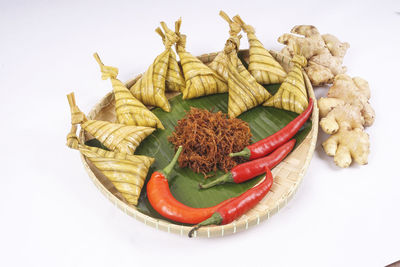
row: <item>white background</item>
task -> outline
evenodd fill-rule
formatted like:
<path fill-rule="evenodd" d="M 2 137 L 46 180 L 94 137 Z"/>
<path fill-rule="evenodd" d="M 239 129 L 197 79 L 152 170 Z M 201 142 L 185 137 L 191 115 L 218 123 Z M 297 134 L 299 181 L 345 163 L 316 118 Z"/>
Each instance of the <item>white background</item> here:
<path fill-rule="evenodd" d="M 400 230 L 399 119 L 400 1 L 258 1 L 158 1 L 1 1 L 0 3 L 0 84 L 1 88 L 0 179 L 0 265 L 5 266 L 145 266 L 160 265 L 173 266 L 373 266 L 382 266 L 400 260 Z M 246 22 L 255 26 L 258 36 L 266 47 L 277 50 L 282 48 L 276 38 L 298 24 L 312 24 L 317 26 L 321 33 L 331 33 L 352 44 L 344 60 L 350 75 L 363 77 L 369 81 L 372 93 L 371 102 L 376 111 L 376 123 L 367 130 L 371 140 L 371 152 L 368 165 L 339 169 L 323 151 L 320 144 L 327 136 L 320 135 L 312 162 L 294 199 L 283 209 L 269 220 L 236 235 L 212 239 L 191 239 L 159 231 L 134 220 L 112 205 L 97 189 L 89 179 L 81 163 L 78 153 L 66 148 L 65 139 L 70 123 L 69 109 L 65 95 L 75 90 L 78 105 L 86 112 L 104 95 L 111 90 L 110 82 L 100 80 L 100 71 L 92 55 L 96 50 L 106 64 L 119 67 L 121 80 L 126 81 L 144 70 L 163 49 L 160 37 L 153 31 L 163 19 L 171 26 L 180 15 L 183 19 L 182 31 L 188 35 L 187 49 L 196 55 L 221 50 L 227 37 L 228 25 L 217 15 L 221 8 L 231 16 L 239 13 Z M 325 95 L 326 89 L 319 88 L 316 95 Z M 248 48 L 244 37 L 241 48 Z"/>

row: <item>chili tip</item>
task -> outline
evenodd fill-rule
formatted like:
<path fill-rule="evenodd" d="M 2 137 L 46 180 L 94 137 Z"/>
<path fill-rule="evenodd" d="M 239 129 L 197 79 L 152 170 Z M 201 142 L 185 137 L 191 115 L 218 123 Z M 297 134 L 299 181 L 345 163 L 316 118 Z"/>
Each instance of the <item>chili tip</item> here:
<path fill-rule="evenodd" d="M 215 212 L 212 216 L 196 225 L 189 231 L 188 236 L 189 238 L 193 237 L 194 233 L 201 227 L 203 226 L 214 225 L 219 225 L 222 223 L 223 219 L 223 218 L 219 212 Z"/>

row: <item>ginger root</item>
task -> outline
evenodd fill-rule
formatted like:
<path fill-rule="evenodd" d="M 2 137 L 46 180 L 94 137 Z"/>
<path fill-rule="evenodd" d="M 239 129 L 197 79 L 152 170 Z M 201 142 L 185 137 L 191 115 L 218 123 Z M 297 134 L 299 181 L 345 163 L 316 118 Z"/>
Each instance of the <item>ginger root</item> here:
<path fill-rule="evenodd" d="M 299 25 L 294 27 L 291 31 L 292 34 L 284 34 L 278 38 L 278 42 L 286 45 L 281 52 L 284 55 L 292 57 L 294 54 L 294 47 L 300 47 L 300 54 L 304 56 L 308 61 L 308 65 L 304 68 L 313 85 L 320 86 L 332 83 L 335 76 L 346 72 L 346 67 L 342 66 L 344 56 L 350 46 L 347 42 L 342 43 L 334 36 L 330 34 L 321 35 L 315 26 L 309 25 Z"/>
<path fill-rule="evenodd" d="M 326 153 L 330 156 L 334 156 L 334 161 L 337 166 L 344 168 L 349 167 L 352 161 L 352 157 L 359 164 L 363 165 L 367 164 L 367 162 L 369 151 L 369 138 L 368 134 L 361 129 L 357 128 L 353 130 L 348 130 L 343 128 L 329 138 L 323 143 L 323 147 Z"/>
<path fill-rule="evenodd" d="M 318 105 L 320 112 L 320 125 L 323 131 L 332 135 L 323 144 L 323 148 L 328 155 L 334 156 L 334 160 L 337 166 L 345 168 L 349 166 L 352 162 L 352 158 L 358 163 L 363 165 L 367 163 L 369 151 L 369 135 L 363 131 L 365 126 L 369 126 L 374 123 L 375 113 L 368 101 L 370 97 L 370 91 L 368 82 L 361 78 L 357 77 L 352 78 L 344 74 L 340 74 L 334 78 L 333 84 L 329 90 L 327 97 L 323 97 L 318 100 Z"/>
<path fill-rule="evenodd" d="M 374 121 L 375 113 L 369 102 L 370 96 L 370 91 L 369 87 L 368 82 L 361 78 L 357 77 L 352 78 L 347 75 L 343 74 L 335 77 L 333 86 L 329 90 L 327 95 L 329 99 L 334 99 L 335 102 L 343 102 L 353 105 L 359 108 L 364 121 L 363 125 L 367 126 L 371 126 Z M 325 117 L 327 111 L 327 105 L 324 103 L 320 109 L 320 117 Z M 321 98 L 318 102 L 328 101 Z M 330 105 L 330 109 L 333 108 L 332 103 Z M 338 103 L 333 104 L 335 105 L 335 107 Z M 334 100 L 327 100 L 332 101 Z"/>

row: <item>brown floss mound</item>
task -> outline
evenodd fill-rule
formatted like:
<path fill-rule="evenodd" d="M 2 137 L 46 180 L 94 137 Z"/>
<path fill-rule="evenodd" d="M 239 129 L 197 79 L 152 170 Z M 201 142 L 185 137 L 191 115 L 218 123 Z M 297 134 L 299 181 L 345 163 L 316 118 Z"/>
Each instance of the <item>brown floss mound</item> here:
<path fill-rule="evenodd" d="M 233 152 L 240 151 L 250 144 L 250 140 L 252 135 L 249 127 L 247 123 L 237 118 L 228 118 L 227 114 L 222 113 L 221 111 L 214 113 L 207 110 L 195 108 L 192 107 L 186 114 L 184 118 L 178 121 L 172 136 L 168 137 L 168 141 L 175 145 L 175 149 L 182 145 L 183 149 L 178 161 L 181 168 L 188 167 L 197 173 L 203 173 L 207 178 L 207 173 L 220 169 L 227 172 L 239 163 L 244 161 L 240 158 L 232 158 L 228 155 Z"/>

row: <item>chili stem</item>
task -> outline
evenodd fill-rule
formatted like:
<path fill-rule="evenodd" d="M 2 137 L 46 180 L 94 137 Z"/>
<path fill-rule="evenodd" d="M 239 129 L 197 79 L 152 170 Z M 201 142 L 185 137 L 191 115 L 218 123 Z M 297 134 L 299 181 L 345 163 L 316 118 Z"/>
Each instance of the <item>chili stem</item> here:
<path fill-rule="evenodd" d="M 222 223 L 223 219 L 220 213 L 219 212 L 215 212 L 212 216 L 196 225 L 189 231 L 188 235 L 190 238 L 193 237 L 194 232 L 198 230 L 199 228 L 203 226 L 214 225 L 218 225 Z"/>
<path fill-rule="evenodd" d="M 230 153 L 229 156 L 232 157 L 239 157 L 237 156 L 245 157 L 247 159 L 249 158 L 251 154 L 250 150 L 246 147 L 245 149 L 239 152 L 234 153 Z"/>
<path fill-rule="evenodd" d="M 162 171 L 162 172 L 167 180 L 174 167 L 182 151 L 183 147 L 181 146 L 180 145 L 174 156 L 172 160 Z"/>
<path fill-rule="evenodd" d="M 199 185 L 200 189 L 206 189 L 212 187 L 216 185 L 223 184 L 227 182 L 234 182 L 232 177 L 232 173 L 230 172 L 227 173 L 208 183 L 200 183 Z"/>

